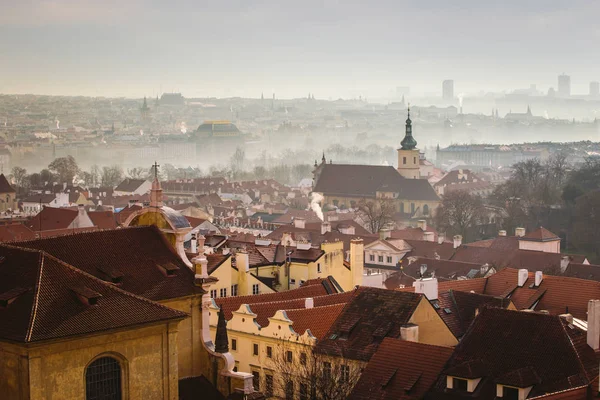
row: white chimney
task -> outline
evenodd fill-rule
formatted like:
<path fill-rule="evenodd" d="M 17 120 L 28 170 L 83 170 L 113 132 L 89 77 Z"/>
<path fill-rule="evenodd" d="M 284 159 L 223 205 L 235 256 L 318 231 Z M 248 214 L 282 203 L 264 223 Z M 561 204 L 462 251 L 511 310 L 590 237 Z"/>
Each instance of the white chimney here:
<path fill-rule="evenodd" d="M 587 343 L 594 351 L 600 349 L 600 300 L 588 300 L 587 325 Z"/>
<path fill-rule="evenodd" d="M 424 241 L 433 242 L 435 241 L 434 232 L 429 231 L 425 231 L 423 234 L 423 239 Z"/>
<path fill-rule="evenodd" d="M 415 293 L 421 293 L 425 295 L 428 300 L 436 300 L 438 297 L 438 283 L 437 278 L 433 277 L 434 278 L 425 278 L 419 279 L 412 283 L 415 289 Z"/>
<path fill-rule="evenodd" d="M 445 235 L 443 234 L 438 234 L 438 244 L 442 244 L 445 240 Z"/>
<path fill-rule="evenodd" d="M 339 229 L 340 233 L 347 235 L 354 235 L 355 233 L 355 227 L 351 225 L 342 225 L 344 226 L 340 226 Z"/>
<path fill-rule="evenodd" d="M 379 234 L 380 240 L 384 240 L 388 239 L 391 235 L 391 231 L 389 228 L 385 228 L 385 227 L 380 229 Z"/>
<path fill-rule="evenodd" d="M 503 237 L 507 236 L 507 234 L 506 230 L 501 230 L 498 232 L 498 236 Z"/>
<path fill-rule="evenodd" d="M 525 228 L 521 227 L 517 227 L 515 230 L 515 236 L 517 237 L 521 237 L 525 236 L 525 232 L 526 232 Z"/>
<path fill-rule="evenodd" d="M 518 272 L 518 287 L 523 287 L 528 278 L 528 270 L 526 269 L 519 269 Z"/>
<path fill-rule="evenodd" d="M 330 222 L 326 222 L 326 221 L 321 223 L 321 234 L 323 235 L 328 232 L 331 232 L 331 226 Z"/>
<path fill-rule="evenodd" d="M 561 263 L 560 267 L 561 271 L 561 274 L 564 273 L 570 262 L 570 260 L 569 256 L 563 256 L 561 259 Z"/>
<path fill-rule="evenodd" d="M 197 240 L 195 232 L 193 235 L 192 233 L 190 244 L 191 242 L 190 251 L 191 249 L 191 253 L 195 254 L 197 251 Z"/>
<path fill-rule="evenodd" d="M 419 332 L 418 325 L 413 324 L 411 323 L 407 323 L 409 324 L 402 325 L 400 329 L 401 339 L 401 340 L 414 342 L 418 342 L 418 334 Z"/>
<path fill-rule="evenodd" d="M 296 246 L 297 250 L 307 250 L 311 249 L 311 242 L 305 241 L 297 241 Z"/>
<path fill-rule="evenodd" d="M 296 217 L 294 220 L 294 226 L 297 228 L 301 229 L 305 229 L 305 219 L 301 217 Z"/>
<path fill-rule="evenodd" d="M 535 274 L 535 286 L 538 287 L 539 287 L 542 282 L 543 278 L 543 272 L 541 271 L 536 271 Z"/>
<path fill-rule="evenodd" d="M 78 215 L 79 217 L 83 217 L 86 214 L 84 205 L 83 204 L 79 204 L 78 207 Z"/>
<path fill-rule="evenodd" d="M 248 253 L 242 250 L 237 252 L 235 257 L 236 261 L 236 266 L 239 272 L 249 272 L 250 268 L 249 263 L 249 257 Z"/>
<path fill-rule="evenodd" d="M 427 229 L 427 224 L 426 220 L 418 220 L 417 223 L 417 227 L 421 229 L 422 231 L 426 231 Z"/>
<path fill-rule="evenodd" d="M 461 246 L 462 242 L 462 236 L 460 235 L 455 235 L 453 238 L 454 243 L 454 247 L 455 249 Z"/>
<path fill-rule="evenodd" d="M 312 298 L 305 298 L 305 308 L 308 309 L 314 308 L 314 299 Z"/>

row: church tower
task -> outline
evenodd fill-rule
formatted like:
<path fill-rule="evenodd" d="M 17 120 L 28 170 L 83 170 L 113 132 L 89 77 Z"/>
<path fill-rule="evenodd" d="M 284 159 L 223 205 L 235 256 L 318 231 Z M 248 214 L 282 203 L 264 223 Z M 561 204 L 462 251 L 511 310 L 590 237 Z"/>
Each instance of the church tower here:
<path fill-rule="evenodd" d="M 408 109 L 408 117 L 406 121 L 405 136 L 401 143 L 401 148 L 397 150 L 398 152 L 398 165 L 397 170 L 402 176 L 408 179 L 416 179 L 420 178 L 419 159 L 419 151 L 416 147 L 417 143 L 412 134 L 412 122 L 410 118 L 410 106 Z"/>

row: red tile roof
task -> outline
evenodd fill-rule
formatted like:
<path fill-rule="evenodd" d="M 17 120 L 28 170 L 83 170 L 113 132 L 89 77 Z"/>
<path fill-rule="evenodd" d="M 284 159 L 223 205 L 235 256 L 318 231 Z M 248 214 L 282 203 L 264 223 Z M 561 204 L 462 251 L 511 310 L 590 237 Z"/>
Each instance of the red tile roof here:
<path fill-rule="evenodd" d="M 296 289 L 279 292 L 254 295 L 220 298 L 216 300 L 217 305 L 222 308 L 225 313 L 225 319 L 230 320 L 232 316 L 232 312 L 238 310 L 242 304 L 250 304 L 252 310 L 252 304 L 294 300 L 297 299 L 304 299 L 308 297 L 326 296 L 328 293 L 324 285 L 316 285 L 302 286 Z M 274 313 L 265 317 L 266 318 L 273 315 Z"/>
<path fill-rule="evenodd" d="M 452 348 L 436 346 L 390 338 L 384 338 L 381 344 L 367 365 L 348 399 L 353 400 L 418 400 L 422 399 L 438 377 L 445 364 L 453 352 Z"/>
<path fill-rule="evenodd" d="M 309 329 L 313 336 L 319 340 L 321 340 L 327 333 L 340 314 L 346 303 L 339 303 L 330 305 L 306 309 L 306 308 L 286 310 L 286 313 L 289 319 L 293 321 L 292 327 L 294 331 L 301 335 Z"/>
<path fill-rule="evenodd" d="M 12 224 L 4 225 L 0 225 L 0 242 L 6 242 L 26 240 L 31 240 L 35 238 L 35 233 L 26 226 L 20 223 L 14 223 Z"/>
<path fill-rule="evenodd" d="M 14 300 L 0 310 L 0 337 L 5 340 L 24 342 L 33 342 L 98 332 L 155 322 L 186 318 L 187 314 L 131 294 L 92 276 L 41 251 L 19 249 L 8 245 L 0 245 L 0 255 L 2 259 L 0 266 L 0 293 L 5 294 L 12 291 L 12 295 L 4 296 Z M 94 305 L 86 304 L 84 297 L 95 298 Z M 18 287 L 23 290 L 15 291 Z"/>
<path fill-rule="evenodd" d="M 206 256 L 208 261 L 208 273 L 211 274 L 228 259 L 231 257 L 231 254 L 224 255 L 221 253 L 216 253 L 214 254 L 210 254 Z"/>
<path fill-rule="evenodd" d="M 100 229 L 116 229 L 117 225 L 114 213 L 111 211 L 90 211 L 87 213 L 93 224 Z"/>
<path fill-rule="evenodd" d="M 576 327 L 559 317 L 545 314 L 505 310 L 498 308 L 483 308 L 455 350 L 433 389 L 432 399 L 459 399 L 463 398 L 490 399 L 496 398 L 496 381 L 509 380 L 511 384 L 517 384 L 521 377 L 525 385 L 536 381 L 528 397 L 532 397 L 588 385 L 598 378 L 599 366 L 597 357 L 586 341 L 586 332 Z M 459 377 L 461 367 L 469 363 L 478 363 L 479 367 L 471 369 L 471 375 L 478 375 L 481 379 L 475 392 L 462 394 L 446 388 L 446 374 Z M 523 368 L 531 368 L 528 372 Z"/>
<path fill-rule="evenodd" d="M 24 242 L 14 243 L 18 247 L 42 250 L 69 264 L 103 280 L 111 282 L 118 280 L 121 289 L 152 300 L 162 300 L 203 293 L 202 289 L 194 285 L 194 273 L 179 257 L 161 232 L 156 227 L 148 226 L 82 233 Z M 165 276 L 163 267 L 170 269 L 177 268 L 172 276 Z"/>
<path fill-rule="evenodd" d="M 522 240 L 543 241 L 551 241 L 560 240 L 560 237 L 559 237 L 550 231 L 542 227 L 541 227 L 536 230 L 528 233 L 525 236 L 520 239 Z"/>
<path fill-rule="evenodd" d="M 364 361 L 368 361 L 373 354 L 384 337 L 398 338 L 400 334 L 400 327 L 408 322 L 419 303 L 424 297 L 420 294 L 367 287 L 360 287 L 344 309 L 323 340 L 318 343 L 315 350 L 319 353 L 326 354 Z"/>
<path fill-rule="evenodd" d="M 64 208 L 44 207 L 41 211 L 28 222 L 27 225 L 33 231 L 67 229 L 69 226 L 78 215 L 78 211 L 70 208 Z"/>

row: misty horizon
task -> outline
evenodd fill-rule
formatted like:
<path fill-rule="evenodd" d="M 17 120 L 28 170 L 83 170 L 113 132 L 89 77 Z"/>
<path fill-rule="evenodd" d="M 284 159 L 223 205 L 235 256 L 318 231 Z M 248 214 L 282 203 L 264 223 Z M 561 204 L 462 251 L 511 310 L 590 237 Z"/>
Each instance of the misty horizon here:
<path fill-rule="evenodd" d="M 438 95 L 443 79 L 454 79 L 456 93 L 502 92 L 535 85 L 543 92 L 556 87 L 557 74 L 565 73 L 572 77 L 573 94 L 587 94 L 589 82 L 600 80 L 596 67 L 600 58 L 593 50 L 600 33 L 593 18 L 600 9 L 599 3 L 582 1 L 565 3 L 554 1 L 511 2 L 498 5 L 469 1 L 453 4 L 437 1 L 421 3 L 382 1 L 367 5 L 360 2 L 315 1 L 282 6 L 269 0 L 255 2 L 201 3 L 181 1 L 169 6 L 153 1 L 102 2 L 64 0 L 34 1 L 4 4 L 0 22 L 0 53 L 4 54 L 0 77 L 0 92 L 13 94 L 68 95 L 139 98 L 169 92 L 180 92 L 187 97 L 264 97 L 291 98 L 304 97 L 309 92 L 321 99 L 353 98 L 390 99 L 396 87 L 410 87 L 413 96 Z"/>

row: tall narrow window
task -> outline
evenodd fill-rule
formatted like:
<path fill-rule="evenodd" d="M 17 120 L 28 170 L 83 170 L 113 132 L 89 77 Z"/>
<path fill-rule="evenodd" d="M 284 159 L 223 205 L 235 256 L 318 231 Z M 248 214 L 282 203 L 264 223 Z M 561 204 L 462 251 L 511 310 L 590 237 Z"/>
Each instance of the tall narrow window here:
<path fill-rule="evenodd" d="M 112 357 L 103 357 L 94 361 L 87 367 L 85 376 L 86 382 L 86 400 L 122 400 L 121 375 L 121 367 L 119 361 Z"/>
<path fill-rule="evenodd" d="M 405 166 L 407 159 L 406 161 L 406 157 L 403 157 L 403 163 Z"/>

